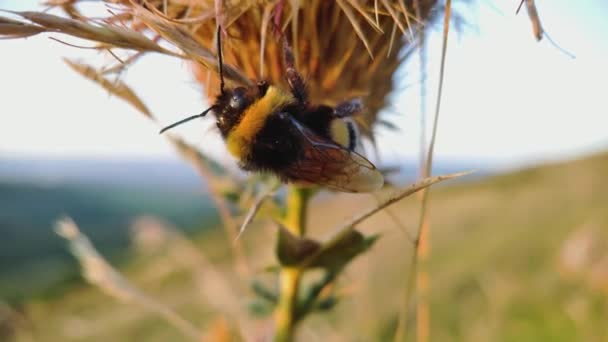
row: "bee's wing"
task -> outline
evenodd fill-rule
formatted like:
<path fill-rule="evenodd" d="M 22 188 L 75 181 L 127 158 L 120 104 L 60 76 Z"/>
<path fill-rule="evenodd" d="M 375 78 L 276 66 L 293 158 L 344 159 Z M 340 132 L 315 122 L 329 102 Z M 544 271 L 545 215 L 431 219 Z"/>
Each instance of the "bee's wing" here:
<path fill-rule="evenodd" d="M 296 180 L 301 182 L 321 185 L 336 190 L 346 192 L 370 192 L 380 189 L 384 182 L 384 178 L 374 165 L 361 155 L 342 146 L 332 141 L 319 136 L 292 117 L 288 116 L 291 121 L 301 134 L 304 152 L 303 157 L 297 162 L 284 169 L 282 173 L 289 179 Z"/>

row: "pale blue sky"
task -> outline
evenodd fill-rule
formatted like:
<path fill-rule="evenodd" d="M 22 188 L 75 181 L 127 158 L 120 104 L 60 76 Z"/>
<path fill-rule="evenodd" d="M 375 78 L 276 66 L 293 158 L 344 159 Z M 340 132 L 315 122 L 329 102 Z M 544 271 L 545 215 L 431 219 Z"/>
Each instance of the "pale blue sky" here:
<path fill-rule="evenodd" d="M 545 40 L 539 43 L 534 40 L 526 13 L 514 14 L 518 1 L 483 0 L 470 7 L 457 6 L 465 13 L 471 27 L 450 37 L 444 95 L 436 150 L 438 159 L 462 159 L 504 167 L 514 167 L 555 159 L 567 158 L 608 149 L 608 107 L 604 83 L 608 78 L 608 2 L 602 0 L 588 1 L 546 0 L 537 2 L 542 22 L 551 37 L 577 57 L 572 60 Z M 60 61 L 63 56 L 88 58 L 96 55 L 90 51 L 73 49 L 40 36 L 24 40 L 0 41 L 2 54 L 0 92 L 2 96 L 2 124 L 0 128 L 0 156 L 121 157 L 170 157 L 174 151 L 157 133 L 158 128 L 121 101 L 106 96 L 103 90 L 72 72 Z M 124 78 L 137 92 L 159 119 L 165 124 L 201 110 L 205 105 L 201 100 L 199 87 L 192 79 L 188 65 L 178 60 L 151 54 L 127 72 Z M 414 159 L 418 150 L 419 120 L 417 56 L 404 67 L 402 83 L 411 87 L 395 95 L 394 107 L 403 113 L 398 116 L 388 115 L 403 128 L 399 134 L 381 132 L 381 148 L 386 156 Z M 191 123 L 175 131 L 205 150 L 216 155 L 223 155 L 222 145 L 213 132 L 209 132 L 210 120 Z M 429 112 L 433 109 L 439 57 L 441 27 L 439 23 L 428 40 L 429 72 Z M 31 9 L 31 1 L 0 1 L 0 9 Z"/>

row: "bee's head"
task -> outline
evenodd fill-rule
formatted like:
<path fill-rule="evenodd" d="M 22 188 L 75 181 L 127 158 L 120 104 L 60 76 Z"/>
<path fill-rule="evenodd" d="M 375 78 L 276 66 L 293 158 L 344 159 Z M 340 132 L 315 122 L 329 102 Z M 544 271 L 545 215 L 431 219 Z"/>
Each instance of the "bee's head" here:
<path fill-rule="evenodd" d="M 247 88 L 242 87 L 238 87 L 233 89 L 225 89 L 223 93 L 219 95 L 214 106 L 215 108 L 214 112 L 217 119 L 217 125 L 223 136 L 227 136 L 228 132 L 238 123 L 248 107 L 254 100 L 253 96 L 249 94 Z"/>
<path fill-rule="evenodd" d="M 225 89 L 217 98 L 214 111 L 217 119 L 217 125 L 223 136 L 227 136 L 229 131 L 238 124 L 244 114 L 250 105 L 263 96 L 268 86 L 266 82 L 260 82 L 257 86 L 247 87 L 238 87 L 231 89 Z"/>
<path fill-rule="evenodd" d="M 196 118 L 204 117 L 208 112 L 213 111 L 217 119 L 217 125 L 222 135 L 226 137 L 232 128 L 238 124 L 248 107 L 258 99 L 264 96 L 269 86 L 266 81 L 261 81 L 256 85 L 245 87 L 239 87 L 228 89 L 225 86 L 223 74 L 223 67 L 221 45 L 221 27 L 218 27 L 217 33 L 218 55 L 218 70 L 220 82 L 220 95 L 218 95 L 214 104 L 199 114 L 188 117 L 163 128 L 160 132 L 161 133 Z"/>

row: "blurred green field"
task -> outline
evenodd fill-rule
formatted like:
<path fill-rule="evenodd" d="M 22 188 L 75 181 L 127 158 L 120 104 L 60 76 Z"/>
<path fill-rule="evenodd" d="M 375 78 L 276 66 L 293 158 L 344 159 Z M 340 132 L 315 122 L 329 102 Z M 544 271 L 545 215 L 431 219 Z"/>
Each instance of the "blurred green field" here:
<path fill-rule="evenodd" d="M 431 193 L 431 258 L 428 265 L 430 273 L 431 340 L 439 341 L 608 341 L 608 235 L 608 153 L 582 160 L 540 167 L 472 182 L 462 182 L 434 188 Z M 205 232 L 188 241 L 152 228 L 146 238 L 135 238 L 130 261 L 120 267 L 126 276 L 152 298 L 175 310 L 199 327 L 206 340 L 213 341 L 211 333 L 221 330 L 224 321 L 233 329 L 242 324 L 248 330 L 265 331 L 271 323 L 247 314 L 253 298 L 248 281 L 239 280 L 233 272 L 229 245 L 217 230 Z M 391 341 L 400 307 L 412 246 L 402 229 L 415 230 L 419 205 L 416 198 L 409 198 L 389 209 L 401 219 L 400 229 L 389 216 L 380 212 L 359 229 L 367 234 L 381 233 L 380 239 L 370 252 L 357 259 L 339 280 L 341 299 L 334 311 L 315 315 L 303 323 L 299 332 L 299 341 Z M 17 341 L 183 341 L 182 335 L 158 316 L 134 304 L 124 304 L 87 285 L 72 287 L 61 296 L 28 300 L 10 314 L 5 314 L 4 333 Z M 311 205 L 310 220 L 313 235 L 322 237 L 356 211 L 373 205 L 375 199 L 369 195 L 344 195 L 321 196 Z M 243 238 L 254 278 L 273 286 L 263 268 L 273 264 L 274 226 L 262 222 L 251 227 Z M 410 321 L 409 332 L 413 336 L 414 321 Z M 151 226 L 164 224 L 152 221 Z M 84 231 L 87 224 L 79 222 Z"/>
<path fill-rule="evenodd" d="M 78 278 L 77 264 L 67 251 L 64 242 L 53 232 L 52 223 L 61 216 L 68 214 L 82 224 L 85 232 L 100 250 L 113 261 L 121 263 L 128 257 L 129 237 L 129 227 L 135 216 L 151 213 L 175 222 L 185 232 L 200 231 L 205 219 L 207 227 L 219 222 L 209 201 L 204 192 L 161 190 L 114 186 L 89 186 L 68 184 L 46 185 L 36 185 L 28 183 L 0 182 L 0 264 L 0 300 L 14 304 L 35 296 L 53 296 Z"/>

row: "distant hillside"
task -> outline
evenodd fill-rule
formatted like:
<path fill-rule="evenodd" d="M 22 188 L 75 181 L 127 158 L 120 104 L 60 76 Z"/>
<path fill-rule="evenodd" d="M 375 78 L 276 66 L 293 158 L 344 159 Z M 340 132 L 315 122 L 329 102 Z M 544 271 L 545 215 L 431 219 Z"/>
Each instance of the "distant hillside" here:
<path fill-rule="evenodd" d="M 78 222 L 104 254 L 117 258 L 124 256 L 127 250 L 130 221 L 139 215 L 152 214 L 165 218 L 182 228 L 193 231 L 217 222 L 215 212 L 200 186 L 185 191 L 164 186 L 144 188 L 115 184 L 107 186 L 63 185 L 37 185 L 21 183 L 0 183 L 0 298 L 13 301 L 48 289 L 74 275 L 76 270 L 73 260 L 67 253 L 64 242 L 52 232 L 52 223 L 62 215 L 70 215 Z"/>
<path fill-rule="evenodd" d="M 202 182 L 194 170 L 185 162 L 179 159 L 165 159 L 161 160 L 149 159 L 72 159 L 66 158 L 62 159 L 42 158 L 0 158 L 0 181 L 9 181 L 51 185 L 56 184 L 103 185 L 158 188 L 180 190 L 188 190 L 194 187 L 200 187 Z"/>

